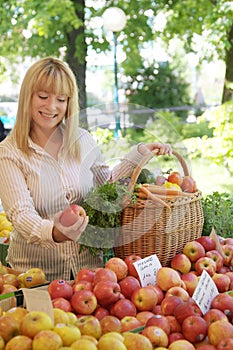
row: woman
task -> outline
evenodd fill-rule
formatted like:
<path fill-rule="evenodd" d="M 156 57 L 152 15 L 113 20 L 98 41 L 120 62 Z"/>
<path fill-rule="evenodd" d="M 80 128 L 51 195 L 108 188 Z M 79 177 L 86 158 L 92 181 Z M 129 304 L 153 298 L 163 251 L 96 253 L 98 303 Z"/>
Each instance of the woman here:
<path fill-rule="evenodd" d="M 171 154 L 171 148 L 169 144 L 152 143 L 144 145 L 140 144 L 132 149 L 119 164 L 111 172 L 104 162 L 100 150 L 88 131 L 78 127 L 78 92 L 74 75 L 66 63 L 51 57 L 47 57 L 33 64 L 28 70 L 22 83 L 18 103 L 18 109 L 15 126 L 10 134 L 0 145 L 0 197 L 5 211 L 14 228 L 11 242 L 8 252 L 7 262 L 12 268 L 23 272 L 32 267 L 38 267 L 43 269 L 49 281 L 58 278 L 69 280 L 71 275 L 75 276 L 78 270 L 84 267 L 92 268 L 103 265 L 101 257 L 92 257 L 87 249 L 79 253 L 79 246 L 76 242 L 86 227 L 88 221 L 88 217 L 80 217 L 74 225 L 68 228 L 61 225 L 60 220 L 61 211 L 72 203 L 81 204 L 83 199 L 93 185 L 97 183 L 102 185 L 105 180 L 116 180 L 130 175 L 134 168 L 145 154 L 157 149 L 160 155 Z"/>

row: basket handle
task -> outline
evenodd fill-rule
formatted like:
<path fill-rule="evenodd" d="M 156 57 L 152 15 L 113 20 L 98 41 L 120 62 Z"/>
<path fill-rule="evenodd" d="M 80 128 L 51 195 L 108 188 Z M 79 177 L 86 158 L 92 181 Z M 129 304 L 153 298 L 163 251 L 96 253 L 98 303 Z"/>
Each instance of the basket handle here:
<path fill-rule="evenodd" d="M 139 175 L 140 174 L 143 167 L 156 155 L 157 155 L 157 150 L 153 152 L 151 152 L 142 158 L 141 160 L 135 168 L 131 176 L 131 177 L 130 181 L 128 185 L 128 189 L 131 193 L 133 190 Z M 184 159 L 177 151 L 173 150 L 172 153 L 178 160 L 180 163 L 182 167 L 184 174 L 184 176 L 189 176 L 189 170 L 187 165 Z"/>

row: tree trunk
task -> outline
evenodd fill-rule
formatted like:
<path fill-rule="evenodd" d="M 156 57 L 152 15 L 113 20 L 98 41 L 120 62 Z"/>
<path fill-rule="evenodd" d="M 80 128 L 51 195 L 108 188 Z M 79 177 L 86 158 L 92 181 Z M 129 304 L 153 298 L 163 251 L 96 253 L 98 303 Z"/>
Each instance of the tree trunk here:
<path fill-rule="evenodd" d="M 86 91 L 86 64 L 87 46 L 85 40 L 84 29 L 84 14 L 85 0 L 73 0 L 77 17 L 83 22 L 83 25 L 76 29 L 72 29 L 72 31 L 67 34 L 69 44 L 67 48 L 66 60 L 70 67 L 74 73 L 77 81 L 77 85 L 79 90 L 79 105 L 81 113 L 80 114 L 80 126 L 87 128 L 88 126 L 86 111 L 87 104 Z"/>
<path fill-rule="evenodd" d="M 231 44 L 231 46 L 229 50 L 227 51 L 226 56 L 226 70 L 225 77 L 223 94 L 222 99 L 222 103 L 226 102 L 233 99 L 233 25 L 232 25 L 229 32 L 228 36 L 228 40 Z"/>

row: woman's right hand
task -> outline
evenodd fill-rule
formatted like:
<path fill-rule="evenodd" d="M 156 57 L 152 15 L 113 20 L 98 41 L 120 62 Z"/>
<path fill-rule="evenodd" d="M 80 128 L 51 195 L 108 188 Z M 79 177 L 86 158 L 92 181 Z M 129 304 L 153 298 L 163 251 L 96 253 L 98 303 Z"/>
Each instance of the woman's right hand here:
<path fill-rule="evenodd" d="M 64 223 L 64 211 L 61 211 L 55 214 L 54 219 L 53 237 L 54 241 L 58 242 L 62 242 L 67 240 L 71 240 L 77 242 L 84 231 L 88 223 L 88 217 L 85 212 L 83 208 L 79 207 L 83 210 L 80 211 L 81 215 L 76 215 L 75 217 L 76 221 L 71 225 L 69 226 L 65 226 Z M 63 220 L 60 219 L 63 217 Z"/>

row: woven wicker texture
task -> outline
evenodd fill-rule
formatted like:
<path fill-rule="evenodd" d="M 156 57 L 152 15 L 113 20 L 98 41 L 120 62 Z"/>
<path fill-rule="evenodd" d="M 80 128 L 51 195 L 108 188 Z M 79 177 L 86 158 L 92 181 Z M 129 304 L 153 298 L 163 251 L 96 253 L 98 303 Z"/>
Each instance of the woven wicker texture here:
<path fill-rule="evenodd" d="M 202 192 L 198 191 L 187 197 L 170 196 L 165 199 L 165 202 L 170 205 L 171 209 L 159 205 L 148 199 L 138 199 L 134 205 L 130 204 L 125 207 L 122 213 L 122 225 L 121 234 L 117 239 L 114 249 L 114 255 L 123 259 L 129 255 L 136 254 L 143 258 L 153 254 L 157 254 L 162 266 L 168 266 L 172 258 L 177 254 L 181 252 L 186 243 L 201 236 L 204 220 L 201 202 Z M 132 192 L 142 167 L 152 158 L 152 154 L 148 157 L 145 157 L 137 167 L 132 175 L 129 188 Z M 172 153 L 177 157 L 183 169 L 184 175 L 188 176 L 189 172 L 185 160 L 175 151 Z"/>

